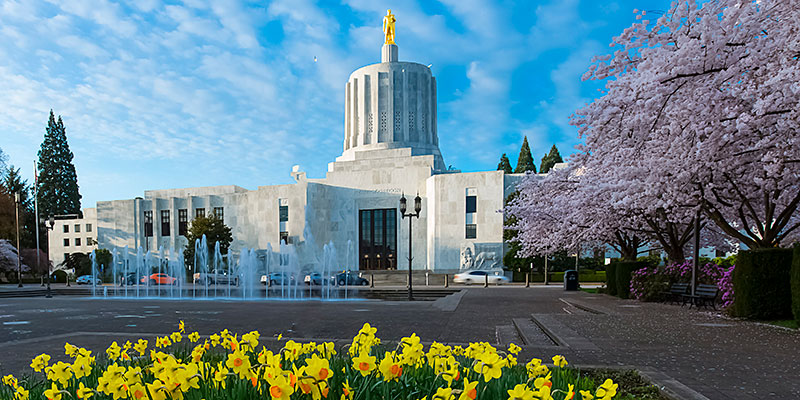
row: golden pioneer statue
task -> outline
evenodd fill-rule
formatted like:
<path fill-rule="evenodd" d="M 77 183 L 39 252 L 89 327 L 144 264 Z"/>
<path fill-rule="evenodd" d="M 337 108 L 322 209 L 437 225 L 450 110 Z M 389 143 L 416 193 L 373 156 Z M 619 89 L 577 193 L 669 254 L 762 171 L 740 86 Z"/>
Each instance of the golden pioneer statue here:
<path fill-rule="evenodd" d="M 395 34 L 395 24 L 396 20 L 394 15 L 392 14 L 390 9 L 387 11 L 387 15 L 383 19 L 383 31 L 385 35 L 385 44 L 395 44 L 394 40 Z"/>

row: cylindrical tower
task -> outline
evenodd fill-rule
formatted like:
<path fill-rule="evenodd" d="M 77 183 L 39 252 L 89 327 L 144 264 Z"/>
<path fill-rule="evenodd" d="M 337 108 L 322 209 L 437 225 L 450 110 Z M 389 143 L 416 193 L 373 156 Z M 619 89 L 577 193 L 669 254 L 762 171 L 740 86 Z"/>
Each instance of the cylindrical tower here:
<path fill-rule="evenodd" d="M 397 44 L 384 44 L 382 50 L 382 62 L 359 68 L 350 75 L 345 92 L 345 117 L 343 155 L 337 160 L 353 160 L 356 152 L 398 148 L 412 148 L 412 155 L 434 155 L 435 169 L 444 169 L 444 164 L 438 147 L 437 122 L 436 82 L 428 66 L 411 62 L 399 62 Z"/>

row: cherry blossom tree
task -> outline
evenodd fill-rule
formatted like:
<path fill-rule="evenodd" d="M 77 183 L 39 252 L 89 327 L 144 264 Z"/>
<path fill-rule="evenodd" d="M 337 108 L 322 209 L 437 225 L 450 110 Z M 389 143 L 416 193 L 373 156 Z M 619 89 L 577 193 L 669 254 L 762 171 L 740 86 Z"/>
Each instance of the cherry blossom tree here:
<path fill-rule="evenodd" d="M 602 172 L 618 184 L 614 202 L 620 208 L 637 209 L 644 215 L 662 215 L 662 220 L 686 226 L 686 217 L 700 211 L 728 236 L 752 248 L 776 246 L 796 239 L 800 222 L 797 211 L 800 200 L 800 131 L 800 0 L 719 0 L 700 3 L 692 1 L 677 2 L 651 24 L 645 11 L 637 15 L 637 21 L 613 41 L 614 54 L 596 57 L 584 79 L 606 80 L 606 88 L 602 96 L 575 113 L 571 122 L 578 127 L 585 144 L 571 161 L 590 171 Z"/>

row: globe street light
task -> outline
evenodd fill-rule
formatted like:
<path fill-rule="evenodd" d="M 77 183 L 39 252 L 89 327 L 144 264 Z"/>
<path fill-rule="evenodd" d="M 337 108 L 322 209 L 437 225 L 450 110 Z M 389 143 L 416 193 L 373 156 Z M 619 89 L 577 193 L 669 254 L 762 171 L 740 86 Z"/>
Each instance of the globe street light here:
<path fill-rule="evenodd" d="M 408 300 L 413 301 L 412 274 L 412 223 L 412 217 L 419 218 L 421 209 L 421 199 L 418 193 L 415 199 L 414 213 L 406 213 L 407 209 L 407 200 L 402 193 L 400 201 L 400 211 L 402 218 L 408 217 L 409 223 L 409 244 L 408 259 L 409 263 L 408 268 Z"/>

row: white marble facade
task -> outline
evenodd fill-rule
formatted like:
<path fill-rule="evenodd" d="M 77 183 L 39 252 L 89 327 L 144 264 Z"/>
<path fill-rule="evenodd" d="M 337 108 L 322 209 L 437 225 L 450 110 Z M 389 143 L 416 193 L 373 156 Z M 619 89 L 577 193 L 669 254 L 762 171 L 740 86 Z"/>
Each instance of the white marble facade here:
<path fill-rule="evenodd" d="M 436 121 L 436 82 L 429 68 L 421 64 L 397 61 L 397 49 L 383 48 L 383 62 L 360 68 L 353 73 L 345 87 L 345 113 L 343 154 L 330 164 L 325 178 L 312 179 L 295 167 L 292 172 L 295 184 L 264 186 L 249 190 L 236 186 L 223 186 L 145 191 L 143 198 L 97 202 L 98 241 L 101 248 L 124 247 L 152 250 L 186 247 L 186 238 L 181 235 L 181 220 L 189 224 L 200 208 L 206 215 L 220 210 L 225 223 L 232 228 L 234 241 L 230 247 L 234 253 L 246 248 L 265 249 L 269 246 L 278 250 L 282 231 L 297 248 L 301 266 L 316 263 L 322 256 L 322 245 L 333 241 L 341 269 L 408 269 L 409 220 L 400 218 L 398 207 L 401 194 L 405 194 L 413 211 L 413 199 L 418 193 L 422 200 L 421 216 L 413 219 L 413 269 L 452 272 L 468 268 L 498 268 L 502 266 L 503 244 L 503 199 L 512 192 L 521 175 L 494 171 L 463 173 L 446 169 L 438 144 Z M 152 236 L 144 220 L 152 215 Z M 281 206 L 286 212 L 281 219 Z"/>

